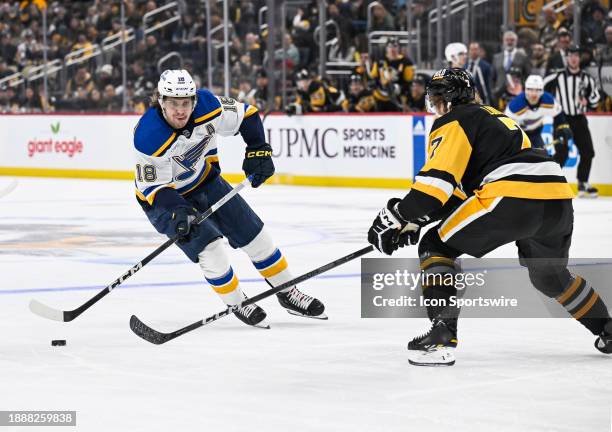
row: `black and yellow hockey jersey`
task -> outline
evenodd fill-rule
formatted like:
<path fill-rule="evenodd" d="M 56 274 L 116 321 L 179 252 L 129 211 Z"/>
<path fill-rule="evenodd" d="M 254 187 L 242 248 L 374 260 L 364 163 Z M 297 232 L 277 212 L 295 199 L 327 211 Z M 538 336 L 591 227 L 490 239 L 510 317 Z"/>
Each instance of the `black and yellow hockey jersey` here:
<path fill-rule="evenodd" d="M 343 94 L 333 87 L 320 80 L 312 80 L 306 92 L 299 90 L 296 100 L 296 104 L 301 105 L 303 113 L 312 112 L 336 112 L 342 110 L 342 100 L 344 99 Z"/>
<path fill-rule="evenodd" d="M 400 213 L 408 220 L 413 220 L 438 210 L 454 195 L 463 199 L 475 195 L 478 200 L 487 200 L 500 197 L 509 197 L 529 199 L 570 199 L 575 196 L 560 168 L 543 150 L 533 149 L 528 137 L 516 122 L 490 106 L 468 104 L 454 107 L 450 112 L 435 120 L 428 141 L 428 160 L 416 177 L 410 192 L 399 205 Z"/>

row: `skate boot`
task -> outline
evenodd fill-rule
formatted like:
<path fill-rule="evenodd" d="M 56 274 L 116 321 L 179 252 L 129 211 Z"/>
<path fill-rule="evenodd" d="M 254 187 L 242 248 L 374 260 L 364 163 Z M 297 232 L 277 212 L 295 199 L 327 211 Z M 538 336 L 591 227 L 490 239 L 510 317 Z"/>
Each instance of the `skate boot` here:
<path fill-rule="evenodd" d="M 452 366 L 455 362 L 454 351 L 458 342 L 456 336 L 456 326 L 452 326 L 444 320 L 436 318 L 432 322 L 432 327 L 429 332 L 410 341 L 408 345 L 409 355 L 409 363 L 413 365 L 422 366 Z"/>
<path fill-rule="evenodd" d="M 595 343 L 595 347 L 600 351 L 605 354 L 612 354 L 612 320 L 609 320 L 600 336 L 596 339 Z"/>
<path fill-rule="evenodd" d="M 578 196 L 580 197 L 593 198 L 597 198 L 598 196 L 598 189 L 592 186 L 587 182 L 578 182 Z"/>
<path fill-rule="evenodd" d="M 280 304 L 291 314 L 304 317 L 320 319 L 328 319 L 328 317 L 323 313 L 325 309 L 324 304 L 317 299 L 307 295 L 298 290 L 297 287 L 293 287 L 289 291 L 277 293 L 277 297 Z"/>
<path fill-rule="evenodd" d="M 263 309 L 254 303 L 253 303 L 246 306 L 244 306 L 234 311 L 234 315 L 240 320 L 246 324 L 255 327 L 269 329 L 270 327 L 265 323 L 266 313 Z M 245 294 L 243 299 L 247 300 L 248 298 Z"/>

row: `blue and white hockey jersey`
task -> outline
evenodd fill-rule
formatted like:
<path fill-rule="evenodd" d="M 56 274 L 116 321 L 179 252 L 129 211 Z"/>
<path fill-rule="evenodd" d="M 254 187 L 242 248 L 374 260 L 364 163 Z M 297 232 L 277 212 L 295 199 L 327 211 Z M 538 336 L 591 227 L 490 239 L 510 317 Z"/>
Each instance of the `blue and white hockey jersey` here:
<path fill-rule="evenodd" d="M 523 91 L 513 99 L 506 108 L 505 115 L 511 118 L 517 122 L 521 128 L 527 132 L 532 132 L 538 129 L 542 126 L 545 117 L 551 116 L 553 119 L 563 112 L 560 105 L 555 99 L 553 95 L 547 92 L 543 92 L 536 106 L 530 106 Z"/>
<path fill-rule="evenodd" d="M 136 193 L 139 199 L 152 205 L 158 191 L 164 188 L 172 188 L 182 195 L 194 190 L 207 179 L 219 175 L 216 135 L 231 136 L 238 132 L 244 120 L 257 112 L 257 108 L 237 101 L 231 98 L 217 97 L 207 90 L 198 90 L 196 94 L 197 100 L 195 108 L 186 126 L 180 130 L 175 130 L 166 122 L 158 108 L 149 108 L 142 116 L 134 131 L 134 145 L 136 152 Z"/>

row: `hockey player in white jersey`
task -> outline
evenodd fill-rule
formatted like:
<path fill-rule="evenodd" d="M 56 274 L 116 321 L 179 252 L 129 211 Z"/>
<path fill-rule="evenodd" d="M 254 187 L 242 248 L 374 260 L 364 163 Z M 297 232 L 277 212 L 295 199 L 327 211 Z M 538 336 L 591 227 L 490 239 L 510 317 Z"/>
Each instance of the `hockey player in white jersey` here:
<path fill-rule="evenodd" d="M 527 133 L 533 148 L 545 148 L 541 134 L 545 117 L 553 117 L 554 154 L 552 158 L 563 167 L 568 157 L 569 141 L 573 136 L 561 107 L 552 94 L 545 92 L 543 79 L 538 75 L 530 75 L 525 82 L 525 91 L 516 96 L 506 107 L 505 114 L 517 122 L 522 129 Z"/>
<path fill-rule="evenodd" d="M 217 135 L 230 136 L 240 133 L 247 145 L 243 167 L 247 176 L 252 176 L 252 185 L 255 189 L 274 174 L 271 146 L 266 143 L 263 126 L 255 106 L 238 102 L 231 98 L 217 97 L 207 90 L 197 90 L 191 75 L 186 70 L 166 70 L 161 75 L 153 104 L 140 119 L 134 133 L 134 143 L 136 154 L 136 193 L 138 202 L 157 231 L 170 237 L 179 235 L 178 247 L 195 263 L 199 264 L 207 281 L 227 305 L 236 305 L 246 298 L 226 253 L 223 238 L 227 238 L 232 248 L 241 248 L 249 257 L 258 271 L 274 287 L 292 279 L 286 259 L 275 245 L 259 217 L 238 194 L 199 225 L 191 225 L 197 214 L 203 212 L 230 191 L 231 187 L 220 175 L 217 153 Z M 277 294 L 280 304 L 293 314 L 324 319 L 324 305 L 318 300 L 301 292 L 295 286 Z M 261 326 L 266 314 L 259 306 L 252 304 L 239 309 L 235 313 L 240 320 L 250 325 Z"/>

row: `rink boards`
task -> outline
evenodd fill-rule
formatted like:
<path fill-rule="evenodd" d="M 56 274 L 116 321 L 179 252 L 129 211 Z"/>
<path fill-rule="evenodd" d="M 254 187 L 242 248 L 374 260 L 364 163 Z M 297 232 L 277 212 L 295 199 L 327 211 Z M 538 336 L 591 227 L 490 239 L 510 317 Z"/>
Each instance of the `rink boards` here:
<path fill-rule="evenodd" d="M 428 115 L 358 114 L 336 114 L 293 116 L 271 114 L 264 119 L 267 138 L 273 148 L 277 172 L 273 181 L 280 184 L 300 185 L 401 188 L 409 186 L 414 175 L 426 160 L 426 137 L 434 118 Z M 0 175 L 125 179 L 133 179 L 133 159 L 132 134 L 139 117 L 135 115 L 109 115 L 26 114 L 22 115 L 0 115 Z M 612 131 L 610 127 L 612 115 L 589 115 L 589 123 L 595 148 L 591 182 L 599 185 L 601 194 L 612 195 Z M 240 136 L 219 139 L 220 162 L 226 177 L 231 180 L 240 180 L 244 146 Z M 572 146 L 567 166 L 563 169 L 571 183 L 575 183 L 576 167 L 579 155 Z M 551 140 L 551 124 L 547 124 L 542 134 L 546 143 Z"/>

